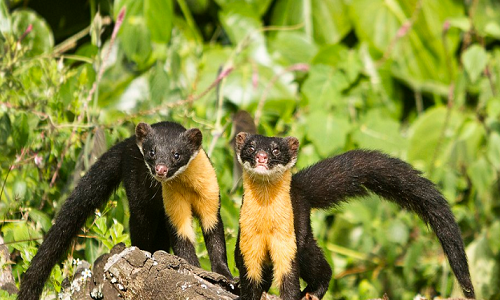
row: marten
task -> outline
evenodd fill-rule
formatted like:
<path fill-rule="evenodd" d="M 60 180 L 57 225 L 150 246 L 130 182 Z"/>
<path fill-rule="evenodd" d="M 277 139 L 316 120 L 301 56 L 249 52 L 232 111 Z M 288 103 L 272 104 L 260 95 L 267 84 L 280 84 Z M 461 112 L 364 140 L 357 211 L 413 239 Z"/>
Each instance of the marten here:
<path fill-rule="evenodd" d="M 292 175 L 291 170 L 297 160 L 299 141 L 294 137 L 269 137 L 241 132 L 236 137 L 236 148 L 237 158 L 243 168 L 243 182 L 244 194 L 240 212 L 239 227 L 235 255 L 236 264 L 240 274 L 242 300 L 260 299 L 262 293 L 268 291 L 274 278 L 282 299 L 321 299 L 327 291 L 332 274 L 330 267 L 313 236 L 310 220 L 311 208 L 324 208 L 334 207 L 355 197 L 365 196 L 372 192 L 406 209 L 414 212 L 435 231 L 466 298 L 471 298 L 475 296 L 460 230 L 446 200 L 431 181 L 425 178 L 408 163 L 377 151 L 355 150 L 323 160 Z M 307 287 L 301 292 L 299 276 L 307 283 Z"/>
<path fill-rule="evenodd" d="M 151 125 L 141 123 L 137 125 L 135 135 L 115 145 L 102 155 L 82 178 L 62 207 L 56 218 L 55 223 L 48 232 L 22 279 L 18 299 L 25 300 L 38 299 L 53 267 L 69 247 L 71 242 L 90 215 L 107 200 L 123 181 L 129 203 L 130 217 L 129 226 L 132 245 L 151 252 L 172 249 L 175 254 L 185 259 L 192 265 L 200 266 L 194 247 L 194 232 L 192 228 L 192 215 L 199 217 L 213 271 L 232 279 L 228 266 L 223 225 L 220 213 L 219 189 L 214 170 L 206 154 L 201 147 L 202 137 L 201 131 L 195 128 L 187 130 L 179 124 L 172 122 L 162 122 Z"/>

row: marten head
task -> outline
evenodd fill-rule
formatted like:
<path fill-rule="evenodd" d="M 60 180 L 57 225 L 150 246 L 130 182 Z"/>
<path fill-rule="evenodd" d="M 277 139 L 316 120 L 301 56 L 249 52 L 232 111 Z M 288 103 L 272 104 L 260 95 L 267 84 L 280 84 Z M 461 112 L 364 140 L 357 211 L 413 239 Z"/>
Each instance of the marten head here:
<path fill-rule="evenodd" d="M 198 153 L 201 148 L 202 138 L 202 134 L 200 130 L 196 128 L 187 130 L 180 125 L 172 122 L 164 122 L 151 125 L 144 123 L 139 123 L 136 128 L 136 143 L 140 150 L 144 158 L 145 163 L 153 177 L 160 182 L 165 182 L 173 178 L 184 171 L 187 167 L 189 163 Z"/>
<path fill-rule="evenodd" d="M 253 177 L 273 177 L 279 175 L 292 168 L 296 164 L 299 145 L 298 139 L 294 137 L 287 137 L 283 138 L 275 137 L 268 137 L 260 135 L 253 135 L 245 132 L 241 132 L 236 135 L 235 144 L 237 158 L 245 171 Z"/>

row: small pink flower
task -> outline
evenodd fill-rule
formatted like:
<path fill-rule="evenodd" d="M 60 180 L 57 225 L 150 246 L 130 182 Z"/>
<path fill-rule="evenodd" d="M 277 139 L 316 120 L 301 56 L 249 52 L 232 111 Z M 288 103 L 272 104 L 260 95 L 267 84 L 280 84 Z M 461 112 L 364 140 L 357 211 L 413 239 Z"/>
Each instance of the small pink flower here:
<path fill-rule="evenodd" d="M 37 153 L 34 157 L 34 161 L 35 165 L 39 167 L 41 166 L 43 157 Z"/>

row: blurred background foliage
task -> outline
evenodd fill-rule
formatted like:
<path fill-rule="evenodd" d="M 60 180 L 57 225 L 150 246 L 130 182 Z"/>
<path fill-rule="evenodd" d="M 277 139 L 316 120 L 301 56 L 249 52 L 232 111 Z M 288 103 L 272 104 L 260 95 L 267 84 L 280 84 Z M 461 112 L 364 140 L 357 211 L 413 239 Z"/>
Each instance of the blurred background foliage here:
<path fill-rule="evenodd" d="M 0 153 L 1 176 L 0 227 L 12 259 L 1 265 L 13 264 L 14 275 L 19 281 L 63 202 L 93 161 L 113 144 L 129 136 L 139 121 L 175 120 L 187 127 L 200 127 L 219 178 L 230 265 L 235 275 L 234 248 L 242 190 L 231 193 L 233 153 L 230 146 L 232 114 L 243 108 L 256 117 L 260 134 L 298 137 L 301 143 L 298 169 L 332 155 L 356 148 L 378 149 L 408 161 L 436 183 L 449 201 L 463 234 L 478 299 L 500 299 L 500 209 L 499 200 L 500 142 L 500 2 L 493 0 L 246 0 L 136 0 L 40 1 L 0 0 Z M 315 211 L 312 218 L 314 232 L 335 272 L 326 299 L 365 299 L 379 297 L 386 293 L 393 299 L 413 299 L 414 295 L 450 297 L 462 295 L 435 236 L 419 218 L 373 196 L 343 206 L 341 210 Z M 61 264 L 54 269 L 45 291 L 46 296 L 58 292 L 63 278 L 72 274 L 72 257 L 92 261 L 119 241 L 131 244 L 127 233 L 129 216 L 124 190 L 118 189 L 106 206 L 91 217 Z M 206 251 L 199 233 L 198 251 L 204 268 L 210 269 Z M 127 8 L 123 23 L 116 22 L 123 8 Z M 214 88 L 220 73 L 219 95 Z M 120 29 L 114 39 L 113 29 Z"/>

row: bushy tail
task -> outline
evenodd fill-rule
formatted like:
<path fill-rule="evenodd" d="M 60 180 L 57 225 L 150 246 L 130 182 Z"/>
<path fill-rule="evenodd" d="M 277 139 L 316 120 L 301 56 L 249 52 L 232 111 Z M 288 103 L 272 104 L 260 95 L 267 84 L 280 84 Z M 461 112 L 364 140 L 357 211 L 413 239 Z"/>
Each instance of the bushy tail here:
<path fill-rule="evenodd" d="M 422 220 L 429 224 L 437 236 L 449 261 L 450 265 L 462 288 L 465 296 L 469 298 L 474 298 L 474 290 L 470 277 L 468 265 L 460 230 L 446 200 L 431 181 L 422 177 L 420 172 L 412 168 L 408 163 L 376 151 L 355 150 L 330 158 L 326 159 L 295 174 L 292 179 L 292 185 L 293 193 L 310 202 L 312 208 L 326 208 L 338 205 L 354 197 L 364 196 L 372 192 L 384 198 L 418 214 Z"/>
<path fill-rule="evenodd" d="M 18 295 L 18 300 L 32 300 L 39 299 L 43 289 L 45 282 L 49 276 L 53 267 L 67 250 L 72 240 L 84 224 L 87 218 L 91 214 L 110 197 L 111 193 L 117 188 L 121 181 L 121 158 L 127 142 L 121 142 L 102 155 L 101 157 L 80 180 L 76 188 L 65 202 L 62 207 L 56 219 L 55 223 L 47 233 L 42 244 L 39 248 L 37 253 L 32 260 L 30 266 L 24 275 L 21 282 L 20 291 Z"/>

